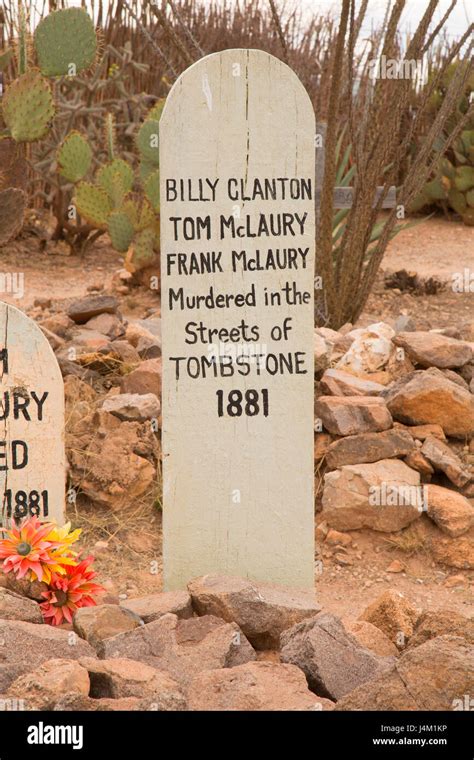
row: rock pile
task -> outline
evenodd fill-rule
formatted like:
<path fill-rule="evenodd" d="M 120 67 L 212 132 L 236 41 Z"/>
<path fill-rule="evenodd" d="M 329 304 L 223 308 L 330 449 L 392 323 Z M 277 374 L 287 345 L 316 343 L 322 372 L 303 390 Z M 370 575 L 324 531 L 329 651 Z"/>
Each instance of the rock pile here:
<path fill-rule="evenodd" d="M 65 381 L 67 432 L 66 445 L 71 485 L 97 505 L 118 510 L 147 494 L 153 486 L 160 453 L 159 434 L 161 423 L 161 320 L 154 309 L 146 319 L 125 320 L 120 312 L 118 299 L 112 295 L 95 292 L 69 303 L 64 311 L 54 311 L 50 302 L 37 306 L 32 312 L 55 352 Z"/>
<path fill-rule="evenodd" d="M 225 576 L 204 576 L 189 582 L 187 591 L 164 592 L 76 611 L 72 626 L 56 629 L 38 621 L 37 603 L 3 588 L 0 611 L 0 632 L 4 645 L 0 674 L 0 698 L 5 705 L 14 699 L 17 710 L 158 710 L 167 711 L 226 710 L 436 710 L 459 709 L 474 680 L 474 621 L 450 610 L 422 612 L 395 591 L 387 591 L 371 603 L 356 620 L 345 622 L 321 609 L 313 593 Z"/>
<path fill-rule="evenodd" d="M 0 670 L 0 698 L 25 700 L 26 709 L 89 710 L 235 710 L 288 709 L 297 710 L 456 709 L 474 683 L 474 621 L 451 610 L 419 610 L 392 590 L 373 600 L 357 620 L 342 620 L 321 608 L 313 595 L 235 578 L 208 576 L 191 581 L 187 591 L 161 593 L 78 611 L 73 630 L 53 629 L 41 623 L 36 601 L 24 598 L 20 583 L 14 590 L 0 589 L 0 636 L 5 643 Z M 316 393 L 315 416 L 315 459 L 321 483 L 317 508 L 317 534 L 320 556 L 336 550 L 340 565 L 352 563 L 353 531 L 373 531 L 375 535 L 403 535 L 416 526 L 422 528 L 424 547 L 435 563 L 464 572 L 474 569 L 474 346 L 472 325 L 418 332 L 412 320 L 398 322 L 401 331 L 381 322 L 364 328 L 316 329 L 314 336 Z M 118 511 L 152 491 L 160 455 L 161 323 L 158 309 L 150 309 L 145 319 L 123 319 L 116 296 L 95 292 L 55 310 L 49 302 L 38 303 L 33 312 L 57 356 L 65 381 L 69 474 L 71 483 L 95 505 Z M 395 559 L 388 572 L 400 572 Z"/>
<path fill-rule="evenodd" d="M 348 531 L 364 529 L 386 533 L 402 531 L 426 514 L 434 527 L 426 532 L 427 548 L 436 562 L 461 569 L 474 569 L 474 347 L 470 325 L 444 331 L 397 331 L 387 324 L 378 322 L 363 329 L 342 328 L 339 333 L 325 328 L 315 330 L 315 348 L 317 388 L 315 431 L 315 457 L 322 482 L 318 535 L 323 541 L 329 530 Z"/>

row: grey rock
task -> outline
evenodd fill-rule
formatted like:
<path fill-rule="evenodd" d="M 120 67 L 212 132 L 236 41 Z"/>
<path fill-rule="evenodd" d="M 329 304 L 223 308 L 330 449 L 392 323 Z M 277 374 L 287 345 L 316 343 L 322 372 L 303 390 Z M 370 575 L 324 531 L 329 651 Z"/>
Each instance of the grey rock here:
<path fill-rule="evenodd" d="M 333 615 L 326 613 L 320 613 L 315 617 L 298 624 L 281 635 L 281 662 L 293 664 L 301 668 L 306 675 L 310 689 L 321 696 L 337 700 L 378 675 L 392 664 L 393 658 L 381 657 L 362 647 L 354 636 L 346 631 L 341 621 Z"/>

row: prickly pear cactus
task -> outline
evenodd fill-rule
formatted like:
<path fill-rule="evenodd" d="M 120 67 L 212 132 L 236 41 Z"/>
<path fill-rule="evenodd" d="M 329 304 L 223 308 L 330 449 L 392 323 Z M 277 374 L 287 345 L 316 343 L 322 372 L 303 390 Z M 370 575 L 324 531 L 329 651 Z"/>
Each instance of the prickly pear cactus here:
<path fill-rule="evenodd" d="M 140 157 L 140 168 L 139 170 L 141 182 L 145 183 L 149 176 L 159 168 L 159 121 L 166 100 L 162 98 L 150 109 L 136 137 L 136 142 Z"/>
<path fill-rule="evenodd" d="M 155 212 L 159 213 L 160 203 L 160 178 L 159 169 L 157 169 L 150 174 L 149 174 L 144 183 L 145 194 Z"/>
<path fill-rule="evenodd" d="M 92 151 L 86 139 L 78 131 L 71 131 L 63 142 L 58 151 L 57 158 L 58 162 L 59 172 L 64 178 L 71 182 L 76 183 L 85 177 L 90 168 L 92 160 Z"/>
<path fill-rule="evenodd" d="M 97 51 L 97 39 L 93 21 L 83 8 L 72 7 L 52 12 L 39 23 L 34 34 L 34 42 L 40 70 L 44 76 L 53 77 L 66 75 L 73 76 L 91 66 L 95 59 Z"/>
<path fill-rule="evenodd" d="M 49 124 L 54 114 L 54 106 L 51 88 L 49 84 L 37 69 L 31 69 L 10 84 L 2 101 L 2 113 L 5 124 L 14 140 L 18 142 L 31 142 L 42 138 L 48 130 Z"/>
<path fill-rule="evenodd" d="M 96 175 L 96 182 L 106 191 L 108 195 L 118 200 L 118 196 L 121 196 L 119 205 L 122 205 L 124 198 L 132 189 L 134 178 L 133 169 L 123 160 L 119 158 L 115 158 L 110 162 L 102 166 L 98 171 Z"/>
<path fill-rule="evenodd" d="M 152 119 L 148 119 L 143 122 L 137 136 L 137 145 L 142 159 L 148 163 L 156 167 L 159 166 L 159 122 Z"/>
<path fill-rule="evenodd" d="M 155 117 L 160 114 L 164 104 L 160 101 L 149 113 L 137 136 L 137 144 L 140 148 L 141 164 L 146 163 L 150 170 L 142 184 L 142 192 L 137 192 L 138 181 L 132 168 L 127 162 L 116 156 L 115 128 L 112 117 L 106 118 L 105 133 L 109 161 L 100 166 L 91 180 L 91 150 L 85 148 L 86 140 L 78 133 L 71 133 L 60 148 L 57 155 L 58 170 L 61 175 L 76 185 L 74 199 L 78 213 L 88 224 L 108 231 L 114 249 L 125 254 L 125 266 L 134 273 L 156 264 L 159 248 L 159 210 L 160 194 L 158 160 L 158 122 Z"/>
<path fill-rule="evenodd" d="M 147 227 L 137 233 L 134 239 L 133 244 L 128 253 L 125 262 L 127 269 L 133 273 L 150 265 L 153 261 L 155 257 L 154 247 L 156 242 L 156 233 L 153 227 Z"/>
<path fill-rule="evenodd" d="M 108 218 L 108 231 L 113 246 L 119 253 L 126 253 L 131 245 L 135 232 L 134 226 L 129 216 L 125 211 L 121 210 L 122 211 L 113 211 Z"/>
<path fill-rule="evenodd" d="M 27 166 L 22 152 L 17 153 L 14 162 L 9 162 L 8 157 L 11 153 L 11 141 L 21 144 L 39 140 L 46 135 L 55 111 L 51 86 L 46 77 L 67 75 L 72 76 L 90 67 L 95 58 L 97 50 L 97 38 L 92 20 L 83 8 L 62 9 L 49 14 L 38 24 L 34 37 L 33 53 L 40 68 L 30 68 L 30 50 L 27 20 L 22 2 L 18 6 L 18 38 L 16 42 L 16 58 L 19 77 L 11 82 L 7 81 L 5 94 L 0 101 L 0 114 L 2 125 L 6 126 L 6 135 L 0 139 L 0 189 L 2 193 L 2 208 L 0 212 L 0 240 L 5 241 L 22 227 L 17 216 L 22 218 L 27 197 L 5 193 L 9 189 L 24 190 L 26 186 Z M 58 157 L 61 174 L 75 183 L 87 172 L 91 157 L 89 146 L 81 142 L 79 135 L 73 133 L 61 147 L 63 153 Z M 13 57 L 13 50 L 7 49 L 0 54 L 0 71 L 6 71 Z M 16 199 L 18 212 L 9 219 L 6 210 L 12 209 L 12 198 Z"/>
<path fill-rule="evenodd" d="M 440 158 L 434 177 L 428 181 L 410 207 L 410 211 L 417 211 L 433 205 L 439 205 L 445 208 L 450 208 L 461 217 L 465 225 L 474 225 L 474 116 L 468 120 L 467 128 L 462 132 L 446 155 Z M 474 73 L 466 82 L 466 90 L 448 121 L 448 129 L 454 129 L 459 122 L 460 118 L 467 114 L 474 91 Z M 462 62 L 450 65 L 440 86 L 433 94 L 430 101 L 431 112 L 435 115 L 443 103 L 444 95 L 447 87 L 458 66 L 466 64 Z M 434 148 L 442 149 L 443 139 Z"/>
<path fill-rule="evenodd" d="M 80 215 L 88 222 L 99 229 L 106 229 L 108 217 L 113 209 L 112 202 L 106 192 L 99 187 L 89 182 L 81 181 L 76 188 L 74 200 L 77 209 Z"/>

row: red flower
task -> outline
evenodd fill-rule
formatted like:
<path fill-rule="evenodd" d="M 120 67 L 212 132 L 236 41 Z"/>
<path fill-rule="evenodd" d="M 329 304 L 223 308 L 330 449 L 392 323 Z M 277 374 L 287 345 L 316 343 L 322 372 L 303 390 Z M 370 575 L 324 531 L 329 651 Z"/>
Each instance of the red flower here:
<path fill-rule="evenodd" d="M 91 581 L 96 577 L 96 573 L 89 568 L 94 558 L 90 556 L 81 561 L 77 566 L 68 566 L 64 575 L 54 574 L 49 584 L 49 589 L 41 594 L 46 599 L 40 605 L 45 622 L 55 625 L 60 625 L 63 621 L 72 622 L 73 613 L 80 607 L 96 606 L 95 595 L 106 590 L 102 586 Z"/>

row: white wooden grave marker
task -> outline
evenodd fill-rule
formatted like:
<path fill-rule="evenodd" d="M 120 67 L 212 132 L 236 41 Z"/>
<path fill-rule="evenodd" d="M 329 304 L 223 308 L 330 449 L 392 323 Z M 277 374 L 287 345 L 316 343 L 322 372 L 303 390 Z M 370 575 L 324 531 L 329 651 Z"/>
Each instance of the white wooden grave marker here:
<path fill-rule="evenodd" d="M 64 442 L 64 398 L 63 381 L 58 364 L 48 341 L 34 321 L 13 306 L 0 301 L 0 478 L 2 498 L 2 509 L 0 523 L 5 526 L 11 524 L 12 518 L 19 520 L 27 516 L 34 515 L 63 524 L 64 520 L 65 459 Z"/>
<path fill-rule="evenodd" d="M 195 575 L 218 572 L 312 589 L 314 580 L 313 448 L 313 357 L 315 119 L 310 99 L 294 72 L 279 60 L 262 51 L 237 49 L 209 55 L 186 70 L 170 91 L 160 123 L 161 229 L 163 361 L 164 588 L 181 588 Z"/>

